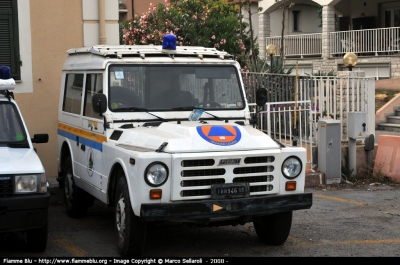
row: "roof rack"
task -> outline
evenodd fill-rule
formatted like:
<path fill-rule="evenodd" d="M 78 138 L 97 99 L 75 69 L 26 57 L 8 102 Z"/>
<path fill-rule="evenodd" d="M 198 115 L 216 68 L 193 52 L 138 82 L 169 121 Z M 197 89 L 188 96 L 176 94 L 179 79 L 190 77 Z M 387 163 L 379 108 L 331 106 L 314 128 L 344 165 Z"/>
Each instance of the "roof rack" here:
<path fill-rule="evenodd" d="M 195 56 L 201 58 L 207 57 L 209 58 L 232 59 L 233 56 L 224 51 L 220 51 L 213 48 L 198 47 L 186 46 L 177 46 L 175 52 L 170 52 L 163 49 L 161 45 L 120 45 L 116 46 L 108 45 L 94 45 L 96 46 L 71 49 L 70 48 L 67 52 L 68 55 L 81 54 L 92 54 L 106 57 L 117 58 L 139 56 L 144 59 L 148 55 L 157 55 L 164 54 L 177 57 L 184 56 Z"/>

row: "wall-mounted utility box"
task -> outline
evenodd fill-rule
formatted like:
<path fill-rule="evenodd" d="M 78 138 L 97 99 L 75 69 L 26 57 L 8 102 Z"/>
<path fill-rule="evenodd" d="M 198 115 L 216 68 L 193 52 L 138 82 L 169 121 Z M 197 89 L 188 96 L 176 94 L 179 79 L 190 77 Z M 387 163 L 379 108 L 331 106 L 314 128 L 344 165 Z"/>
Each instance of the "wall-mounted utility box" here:
<path fill-rule="evenodd" d="M 348 112 L 347 123 L 347 134 L 349 138 L 356 139 L 364 139 L 366 136 L 367 131 L 366 122 L 367 115 L 366 112 L 358 111 L 356 112 Z"/>

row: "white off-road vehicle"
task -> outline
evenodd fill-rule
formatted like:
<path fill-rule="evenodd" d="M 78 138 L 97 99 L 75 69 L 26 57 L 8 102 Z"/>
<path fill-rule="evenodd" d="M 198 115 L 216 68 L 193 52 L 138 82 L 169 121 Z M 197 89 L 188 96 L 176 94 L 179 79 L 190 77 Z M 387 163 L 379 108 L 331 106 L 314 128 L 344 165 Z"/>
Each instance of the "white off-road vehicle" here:
<path fill-rule="evenodd" d="M 47 189 L 47 181 L 44 168 L 32 143 L 44 143 L 48 142 L 48 134 L 37 134 L 31 139 L 22 115 L 16 102 L 12 91 L 15 87 L 15 82 L 10 73 L 10 68 L 7 66 L 0 66 L 0 234 L 22 232 L 26 239 L 28 250 L 40 252 L 44 251 L 47 245 L 48 225 L 48 208 L 50 204 L 50 194 Z"/>
<path fill-rule="evenodd" d="M 308 209 L 312 206 L 312 193 L 304 193 L 306 149 L 299 147 L 286 147 L 274 141 L 267 135 L 250 124 L 251 117 L 238 62 L 225 52 L 203 47 L 176 47 L 174 35 L 167 35 L 163 46 L 98 46 L 70 49 L 63 67 L 59 108 L 58 139 L 59 184 L 63 187 L 67 214 L 73 217 L 82 217 L 93 203 L 95 198 L 108 205 L 115 207 L 115 227 L 118 250 L 122 256 L 140 255 L 143 249 L 147 224 L 165 222 L 189 223 L 201 226 L 244 224 L 253 221 L 258 237 L 266 244 L 282 245 L 290 233 L 293 210 Z M 265 90 L 259 89 L 258 105 L 265 105 L 263 97 Z"/>

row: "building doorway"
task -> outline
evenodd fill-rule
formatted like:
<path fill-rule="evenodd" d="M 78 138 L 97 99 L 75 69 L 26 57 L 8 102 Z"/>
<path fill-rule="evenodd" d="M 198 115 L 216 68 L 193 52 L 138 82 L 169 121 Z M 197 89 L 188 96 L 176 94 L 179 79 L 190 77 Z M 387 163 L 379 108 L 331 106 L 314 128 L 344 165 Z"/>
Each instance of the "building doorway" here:
<path fill-rule="evenodd" d="M 384 25 L 384 27 L 400 27 L 400 3 L 396 2 L 391 2 L 393 3 L 383 3 L 382 6 L 382 25 Z"/>

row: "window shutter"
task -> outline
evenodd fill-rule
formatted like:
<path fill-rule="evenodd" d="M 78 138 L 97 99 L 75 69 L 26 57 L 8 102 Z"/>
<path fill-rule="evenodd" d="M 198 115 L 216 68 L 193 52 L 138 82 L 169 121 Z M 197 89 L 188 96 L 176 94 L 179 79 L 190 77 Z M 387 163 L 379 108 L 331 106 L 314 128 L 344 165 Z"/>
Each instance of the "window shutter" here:
<path fill-rule="evenodd" d="M 7 0 L 0 0 L 0 65 L 10 66 L 12 77 L 17 80 L 21 80 L 20 71 L 19 41 L 18 32 L 19 34 L 18 26 L 17 5 L 17 1 Z"/>

